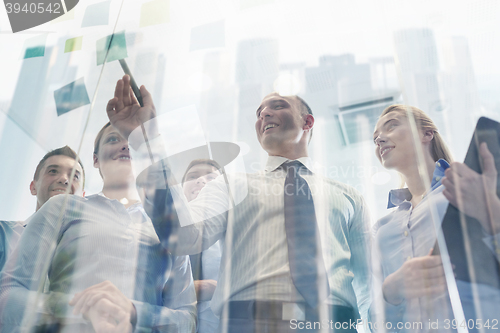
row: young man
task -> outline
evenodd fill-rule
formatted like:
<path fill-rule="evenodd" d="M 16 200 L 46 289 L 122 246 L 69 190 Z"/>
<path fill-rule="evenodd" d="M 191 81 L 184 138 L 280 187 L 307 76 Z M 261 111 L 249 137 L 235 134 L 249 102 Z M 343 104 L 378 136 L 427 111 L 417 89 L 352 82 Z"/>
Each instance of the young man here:
<path fill-rule="evenodd" d="M 184 254 L 198 253 L 221 239 L 225 242 L 218 284 L 212 303 L 214 313 L 221 315 L 221 327 L 229 332 L 290 332 L 300 328 L 325 329 L 341 328 L 342 332 L 354 332 L 359 313 L 366 320 L 369 303 L 370 272 L 368 256 L 369 240 L 369 221 L 364 201 L 360 194 L 350 187 L 315 174 L 308 156 L 308 144 L 314 123 L 312 112 L 305 102 L 297 96 L 283 96 L 273 93 L 264 98 L 257 110 L 255 127 L 258 140 L 269 156 L 265 170 L 252 174 L 228 175 L 232 196 L 238 204 L 231 208 L 227 186 L 220 177 L 206 185 L 196 199 L 187 204 L 175 192 L 172 188 L 156 192 L 155 206 L 148 209 L 160 239 L 164 241 L 171 226 L 183 225 L 177 231 L 177 251 Z M 162 158 L 155 118 L 155 110 L 150 94 L 141 86 L 144 108 L 139 106 L 131 92 L 129 76 L 117 82 L 114 98 L 108 102 L 107 112 L 111 122 L 125 137 L 129 136 L 134 162 L 143 162 L 153 152 L 155 161 Z M 141 129 L 135 130 L 144 121 L 150 147 L 144 143 Z M 174 199 L 177 216 L 168 207 Z"/>
<path fill-rule="evenodd" d="M 80 159 L 76 162 L 77 155 L 68 145 L 48 152 L 37 165 L 33 180 L 30 184 L 30 188 L 31 194 L 37 197 L 36 212 L 46 202 L 52 197 L 66 192 L 71 183 L 68 193 L 71 194 L 83 195 L 84 179 L 84 170 L 83 165 Z M 20 237 L 25 225 L 24 221 L 0 221 L 0 270 L 2 269 L 9 254 L 17 243 Z M 70 181 L 72 172 L 76 164 L 76 169 L 72 182 Z"/>

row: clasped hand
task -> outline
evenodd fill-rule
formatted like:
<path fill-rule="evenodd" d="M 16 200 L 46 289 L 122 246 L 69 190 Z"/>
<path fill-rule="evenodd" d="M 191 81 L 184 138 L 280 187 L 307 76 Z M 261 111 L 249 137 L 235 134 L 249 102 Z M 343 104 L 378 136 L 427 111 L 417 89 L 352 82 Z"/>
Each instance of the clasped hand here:
<path fill-rule="evenodd" d="M 395 272 L 387 276 L 383 284 L 383 293 L 386 301 L 394 305 L 398 305 L 405 299 L 410 299 L 422 297 L 431 297 L 443 294 L 446 290 L 446 283 L 445 276 L 440 256 L 432 256 L 432 249 L 427 256 L 409 259 Z"/>
<path fill-rule="evenodd" d="M 113 284 L 109 281 L 105 281 L 88 288 L 81 292 L 76 294 L 69 304 L 74 307 L 73 314 L 82 314 L 86 319 L 90 321 L 96 333 L 115 333 L 132 332 L 132 328 L 131 317 L 134 321 L 136 317 L 136 310 L 132 302 Z"/>

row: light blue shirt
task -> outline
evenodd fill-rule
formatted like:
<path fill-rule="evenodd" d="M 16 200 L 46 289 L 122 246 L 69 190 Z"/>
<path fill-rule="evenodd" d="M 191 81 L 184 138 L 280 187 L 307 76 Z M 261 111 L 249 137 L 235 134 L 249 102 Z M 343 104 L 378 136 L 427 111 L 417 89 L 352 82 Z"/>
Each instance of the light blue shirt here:
<path fill-rule="evenodd" d="M 441 186 L 441 180 L 444 176 L 444 172 L 449 166 L 445 160 L 439 160 L 434 171 L 430 190 L 419 204 L 414 208 L 410 201 L 412 196 L 407 188 L 391 190 L 389 194 L 388 208 L 395 208 L 390 214 L 377 221 L 373 228 L 373 241 L 374 299 L 371 309 L 371 321 L 383 322 L 381 321 L 391 322 L 392 327 L 397 327 L 398 323 L 428 321 L 422 317 L 422 313 L 418 299 L 404 301 L 399 305 L 395 306 L 385 301 L 382 292 L 382 284 L 386 277 L 399 269 L 407 260 L 427 255 L 436 242 L 435 228 L 431 216 L 432 209 L 437 209 L 437 216 L 441 222 L 449 203 L 442 193 L 445 186 Z M 402 331 L 397 328 L 388 331 Z M 380 311 L 385 307 L 385 312 Z"/>
<path fill-rule="evenodd" d="M 90 328 L 81 315 L 73 316 L 67 303 L 74 294 L 108 279 L 127 297 L 132 301 L 137 311 L 136 332 L 175 326 L 180 332 L 193 332 L 195 327 L 195 309 L 196 297 L 188 258 L 184 256 L 176 257 L 167 253 L 162 249 L 151 222 L 139 203 L 126 208 L 116 200 L 112 200 L 100 195 L 95 195 L 84 198 L 71 195 L 59 195 L 52 198 L 36 213 L 31 218 L 11 258 L 15 262 L 8 262 L 1 278 L 0 300 L 1 325 L 4 332 L 14 332 L 21 324 L 26 325 L 33 319 L 32 324 L 40 324 L 36 321 L 47 314 L 57 318 L 67 325 L 65 332 L 84 332 Z M 48 292 L 42 294 L 36 299 L 37 290 L 43 290 L 45 276 Z M 48 264 L 48 275 L 44 274 L 44 267 Z"/>
<path fill-rule="evenodd" d="M 201 260 L 203 276 L 203 279 L 209 279 L 218 281 L 221 258 L 221 250 L 220 243 L 218 241 L 207 250 L 202 252 Z M 211 301 L 202 301 L 197 303 L 198 317 L 198 327 L 197 331 L 200 333 L 214 333 L 219 325 L 219 319 L 213 312 L 210 306 Z"/>
<path fill-rule="evenodd" d="M 24 229 L 24 222 L 8 221 L 0 221 L 0 271 L 2 270 L 9 255 L 17 243 Z"/>
<path fill-rule="evenodd" d="M 182 254 L 195 254 L 208 248 L 218 240 L 222 240 L 223 250 L 218 285 L 212 300 L 212 308 L 218 316 L 228 301 L 251 300 L 262 300 L 288 302 L 304 302 L 303 298 L 294 286 L 290 273 L 284 218 L 284 185 L 286 174 L 280 166 L 288 159 L 270 155 L 265 170 L 254 174 L 227 174 L 229 186 L 237 204 L 231 209 L 227 184 L 222 176 L 208 183 L 200 192 L 197 198 L 187 204 L 182 195 L 173 193 L 177 213 L 197 221 L 204 221 L 179 228 L 177 251 Z M 314 202 L 324 261 L 330 288 L 326 303 L 350 307 L 366 318 L 370 302 L 370 263 L 368 251 L 370 247 L 370 222 L 366 205 L 361 195 L 352 187 L 321 176 L 312 172 L 312 163 L 308 157 L 298 159 L 305 167 L 299 171 L 310 187 Z M 159 149 L 150 141 L 151 149 L 156 153 Z"/>
<path fill-rule="evenodd" d="M 427 255 L 436 242 L 435 219 L 441 224 L 449 203 L 443 194 L 444 186 L 440 183 L 449 164 L 441 158 L 436 164 L 431 184 L 431 189 L 426 194 L 421 202 L 414 208 L 411 203 L 411 194 L 407 188 L 390 191 L 389 196 L 388 208 L 395 208 L 390 214 L 380 219 L 373 227 L 373 238 L 374 300 L 370 312 L 372 321 L 383 322 L 390 322 L 392 327 L 388 332 L 408 332 L 414 329 L 398 328 L 398 323 L 422 323 L 422 332 L 429 331 L 428 322 L 439 320 L 441 330 L 444 331 L 445 320 L 453 321 L 454 317 L 448 295 L 436 297 L 429 301 L 424 298 L 405 300 L 400 305 L 393 305 L 385 301 L 382 292 L 382 284 L 385 278 L 399 269 L 407 260 Z M 500 305 L 499 291 L 485 285 L 477 285 L 478 294 L 483 304 L 483 313 L 481 317 L 484 323 L 487 319 L 498 319 L 498 309 Z M 466 315 L 472 313 L 473 305 L 470 284 L 466 289 L 467 283 L 462 281 L 457 281 L 463 308 Z"/>

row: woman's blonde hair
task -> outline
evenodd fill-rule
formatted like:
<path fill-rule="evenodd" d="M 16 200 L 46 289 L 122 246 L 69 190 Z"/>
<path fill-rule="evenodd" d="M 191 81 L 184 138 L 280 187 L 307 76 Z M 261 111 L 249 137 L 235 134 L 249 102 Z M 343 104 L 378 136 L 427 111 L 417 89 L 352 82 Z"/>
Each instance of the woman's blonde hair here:
<path fill-rule="evenodd" d="M 450 151 L 439 133 L 437 128 L 433 121 L 427 114 L 417 107 L 400 104 L 396 104 L 388 107 L 383 111 L 380 117 L 382 117 L 390 113 L 395 112 L 406 117 L 408 116 L 408 112 L 411 112 L 414 117 L 418 130 L 425 132 L 428 131 L 433 131 L 433 138 L 431 142 L 431 155 L 434 161 L 438 161 L 439 159 L 443 159 L 449 163 L 454 162 Z M 404 187 L 404 181 L 402 175 L 401 177 L 402 182 L 401 187 Z"/>
<path fill-rule="evenodd" d="M 388 107 L 383 111 L 380 117 L 382 117 L 392 112 L 397 112 L 407 118 L 407 113 L 408 111 L 412 113 L 414 117 L 417 128 L 422 131 L 432 131 L 434 136 L 432 140 L 431 147 L 431 154 L 434 161 L 438 161 L 440 159 L 444 159 L 449 163 L 453 162 L 452 156 L 446 144 L 439 133 L 437 128 L 433 121 L 427 114 L 417 107 L 400 104 L 396 104 Z"/>

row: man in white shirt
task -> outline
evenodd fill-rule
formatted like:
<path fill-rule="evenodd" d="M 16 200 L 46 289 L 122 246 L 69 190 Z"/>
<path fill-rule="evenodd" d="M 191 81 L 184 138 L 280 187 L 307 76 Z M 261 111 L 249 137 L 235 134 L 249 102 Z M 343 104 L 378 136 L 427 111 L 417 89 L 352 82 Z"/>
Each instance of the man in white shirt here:
<path fill-rule="evenodd" d="M 259 142 L 269 156 L 265 170 L 257 173 L 228 175 L 228 184 L 220 177 L 206 185 L 196 199 L 187 204 L 171 187 L 157 192 L 152 204 L 145 207 L 152 219 L 157 233 L 164 244 L 168 243 L 169 231 L 176 227 L 177 253 L 188 254 L 198 253 L 221 239 L 224 245 L 218 285 L 212 303 L 214 313 L 221 316 L 221 330 L 231 332 L 285 332 L 306 329 L 316 331 L 321 329 L 356 332 L 356 321 L 360 316 L 366 320 L 369 304 L 370 269 L 367 250 L 369 246 L 369 220 L 363 198 L 351 187 L 315 174 L 308 156 L 308 145 L 314 123 L 312 112 L 305 102 L 297 96 L 282 96 L 274 93 L 265 97 L 256 112 L 255 128 Z M 130 142 L 133 163 L 144 164 L 144 156 L 157 161 L 163 158 L 161 139 L 157 130 L 154 107 L 150 94 L 141 86 L 144 107 L 140 107 L 131 92 L 129 76 L 117 82 L 114 98 L 108 102 L 107 111 L 111 122 Z M 139 126 L 144 122 L 147 140 Z M 170 184 L 169 168 L 164 168 L 168 178 Z M 176 212 L 169 206 L 173 199 Z M 233 208 L 230 197 L 237 203 Z"/>
<path fill-rule="evenodd" d="M 37 197 L 36 212 L 50 197 L 66 192 L 69 183 L 72 183 L 68 193 L 83 195 L 82 191 L 84 186 L 84 169 L 80 159 L 76 162 L 77 155 L 68 145 L 48 152 L 37 165 L 33 180 L 30 184 L 30 188 L 31 194 Z M 2 270 L 8 256 L 17 243 L 24 229 L 25 224 L 24 221 L 0 221 L 0 270 Z M 73 178 L 73 182 L 70 182 L 72 170 L 76 164 L 76 169 Z"/>

